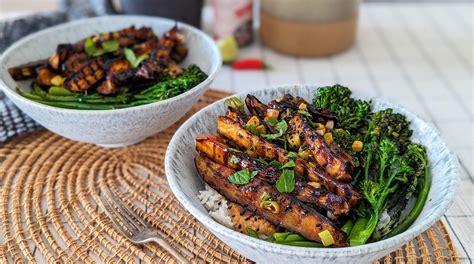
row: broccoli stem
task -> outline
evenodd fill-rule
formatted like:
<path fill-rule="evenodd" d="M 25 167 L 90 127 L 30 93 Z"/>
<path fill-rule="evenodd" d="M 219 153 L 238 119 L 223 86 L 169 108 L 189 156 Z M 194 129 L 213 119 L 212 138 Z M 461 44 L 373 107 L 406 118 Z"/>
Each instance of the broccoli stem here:
<path fill-rule="evenodd" d="M 351 246 L 353 246 L 362 245 L 366 243 L 372 235 L 377 225 L 379 217 L 379 213 L 377 209 L 371 215 L 369 219 L 365 218 L 361 218 L 357 220 L 350 234 L 348 239 L 350 247 Z"/>
<path fill-rule="evenodd" d="M 425 166 L 424 175 L 424 180 L 414 206 L 402 222 L 385 236 L 384 239 L 397 235 L 405 231 L 414 222 L 421 212 L 427 199 L 431 184 L 430 175 L 428 166 Z"/>
<path fill-rule="evenodd" d="M 366 158 L 364 166 L 364 178 L 365 180 L 369 180 L 369 170 L 372 160 L 372 156 L 373 154 L 370 148 Z"/>
<path fill-rule="evenodd" d="M 354 222 L 350 219 L 342 226 L 341 231 L 342 231 L 348 235 L 350 234 L 352 229 L 353 229 L 354 225 Z"/>

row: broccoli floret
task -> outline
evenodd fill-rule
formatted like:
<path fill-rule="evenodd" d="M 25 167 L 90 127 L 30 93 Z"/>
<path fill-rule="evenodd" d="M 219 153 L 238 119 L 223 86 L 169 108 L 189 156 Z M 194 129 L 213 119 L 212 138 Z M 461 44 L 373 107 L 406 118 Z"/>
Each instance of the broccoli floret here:
<path fill-rule="evenodd" d="M 332 86 L 321 87 L 317 89 L 316 95 L 313 100 L 313 104 L 318 107 L 323 109 L 327 109 L 336 114 L 339 120 L 339 127 L 344 128 L 354 134 L 367 124 L 367 118 L 371 110 L 370 103 L 362 100 L 356 100 L 351 97 L 352 92 L 346 87 L 337 84 Z"/>
<path fill-rule="evenodd" d="M 388 138 L 392 140 L 398 147 L 403 153 L 405 150 L 405 146 L 411 142 L 410 138 L 413 132 L 410 128 L 410 123 L 404 115 L 397 113 L 393 113 L 393 109 L 389 108 L 384 110 L 376 112 L 372 115 L 369 121 L 369 125 L 365 137 L 366 140 L 374 140 L 378 141 L 382 138 Z"/>
<path fill-rule="evenodd" d="M 392 194 L 399 189 L 401 185 L 405 184 L 413 173 L 413 169 L 409 166 L 409 162 L 404 155 L 400 154 L 394 142 L 387 138 L 383 138 L 375 151 L 375 156 L 368 158 L 367 167 L 372 163 L 378 164 L 378 169 L 369 171 L 372 172 L 365 175 L 365 179 L 358 185 L 364 198 L 370 205 L 370 207 L 365 206 L 365 211 L 361 212 L 360 218 L 356 221 L 366 222 L 365 226 L 356 224 L 359 228 L 350 233 L 349 242 L 351 246 L 365 244 L 373 234 L 377 225 L 380 216 L 390 200 L 394 197 Z M 369 154 L 374 153 L 374 151 L 370 151 Z M 367 214 L 370 217 L 367 219 Z"/>

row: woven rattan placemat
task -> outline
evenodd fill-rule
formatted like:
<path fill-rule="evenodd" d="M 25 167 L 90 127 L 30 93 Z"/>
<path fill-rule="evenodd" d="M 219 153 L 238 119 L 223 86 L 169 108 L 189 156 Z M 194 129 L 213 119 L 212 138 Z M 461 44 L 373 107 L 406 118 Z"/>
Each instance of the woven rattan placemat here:
<path fill-rule="evenodd" d="M 123 261 L 138 263 L 174 262 L 168 253 L 152 242 L 141 247 L 134 245 L 114 229 L 111 223 L 99 205 L 101 190 L 109 188 L 156 227 L 170 243 L 192 262 L 249 262 L 210 233 L 181 206 L 168 188 L 163 167 L 163 160 L 167 145 L 174 132 L 183 121 L 196 111 L 228 94 L 210 90 L 204 96 L 182 120 L 166 130 L 136 145 L 118 149 L 105 149 L 94 145 L 75 142 L 43 130 L 16 137 L 0 147 L 0 219 L 1 223 L 0 240 L 0 263 L 24 262 L 28 263 L 79 262 L 94 263 Z M 385 263 L 448 262 L 458 262 L 458 256 L 444 225 L 439 222 L 430 229 L 380 261 Z"/>

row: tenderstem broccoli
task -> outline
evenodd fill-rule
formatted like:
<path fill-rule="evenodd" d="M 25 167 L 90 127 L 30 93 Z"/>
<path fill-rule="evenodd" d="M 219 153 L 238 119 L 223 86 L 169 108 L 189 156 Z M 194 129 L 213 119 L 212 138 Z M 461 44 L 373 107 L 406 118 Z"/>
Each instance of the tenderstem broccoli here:
<path fill-rule="evenodd" d="M 367 179 L 361 182 L 360 187 L 363 197 L 370 204 L 369 212 L 370 218 L 359 218 L 356 222 L 349 236 L 349 244 L 352 246 L 365 244 L 371 237 L 376 229 L 379 218 L 386 205 L 388 196 L 399 188 L 401 182 L 406 181 L 409 174 L 413 172 L 412 168 L 408 164 L 404 157 L 400 155 L 395 144 L 390 140 L 385 138 L 381 142 L 376 152 L 377 158 L 380 164 L 377 175 L 372 175 Z"/>

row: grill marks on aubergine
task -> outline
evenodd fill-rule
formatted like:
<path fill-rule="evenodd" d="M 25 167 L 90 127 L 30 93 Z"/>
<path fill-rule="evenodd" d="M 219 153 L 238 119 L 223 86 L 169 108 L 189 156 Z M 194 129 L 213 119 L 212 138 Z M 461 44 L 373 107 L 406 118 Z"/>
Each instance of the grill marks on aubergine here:
<path fill-rule="evenodd" d="M 264 139 L 249 132 L 236 120 L 226 116 L 218 116 L 217 132 L 234 144 L 243 149 L 246 150 L 248 155 L 253 158 L 263 158 L 269 160 L 276 160 L 282 163 L 289 162 L 288 151 L 274 144 L 269 142 Z M 356 192 L 350 184 L 338 181 L 334 178 L 319 168 L 311 164 L 300 158 L 296 158 L 295 161 L 296 166 L 294 167 L 295 174 L 305 178 L 309 181 L 318 183 L 324 186 L 330 191 L 344 197 L 349 202 L 351 206 L 355 206 L 360 200 L 360 194 Z"/>
<path fill-rule="evenodd" d="M 238 186 L 229 182 L 227 178 L 236 171 L 216 163 L 205 157 L 199 155 L 195 157 L 196 167 L 201 178 L 213 188 L 230 201 L 237 203 L 248 210 L 254 212 L 272 223 L 283 227 L 288 230 L 298 233 L 310 240 L 321 241 L 318 234 L 324 230 L 328 230 L 332 235 L 336 247 L 346 246 L 346 235 L 340 230 L 327 218 L 322 215 L 314 209 L 306 205 L 289 194 L 283 193 L 279 193 L 273 186 L 257 177 L 247 184 Z M 276 213 L 272 211 L 260 207 L 260 198 L 265 192 L 275 201 L 279 204 L 281 211 Z"/>
<path fill-rule="evenodd" d="M 79 92 L 88 90 L 93 87 L 97 87 L 100 94 L 112 94 L 117 92 L 120 86 L 132 86 L 137 83 L 150 85 L 161 79 L 163 73 L 175 76 L 182 73 L 182 69 L 178 64 L 187 54 L 187 49 L 182 42 L 183 37 L 175 26 L 163 36 L 165 37 L 159 39 L 155 36 L 152 30 L 148 28 L 139 28 L 141 29 L 128 28 L 120 31 L 97 35 L 92 37 L 97 45 L 104 41 L 112 40 L 117 41 L 120 47 L 130 47 L 133 51 L 136 57 L 143 55 L 147 55 L 149 57 L 136 68 L 133 67 L 120 49 L 116 52 L 105 54 L 99 57 L 94 57 L 87 54 L 83 51 L 84 40 L 69 47 L 58 47 L 56 54 L 51 57 L 50 61 L 56 68 L 61 67 L 67 75 L 64 86 L 74 92 Z"/>
<path fill-rule="evenodd" d="M 206 155 L 208 158 L 217 163 L 236 170 L 248 169 L 251 171 L 259 171 L 258 177 L 274 185 L 281 173 L 275 168 L 261 165 L 246 154 L 234 151 L 225 144 L 217 140 L 217 137 L 213 136 L 199 136 L 196 140 L 196 150 Z M 334 215 L 347 215 L 349 211 L 349 203 L 342 197 L 330 192 L 325 188 L 316 188 L 307 184 L 307 181 L 300 177 L 297 177 L 294 191 L 293 192 L 296 198 L 304 202 L 313 204 L 320 208 L 327 210 Z M 232 160 L 233 157 L 239 161 Z"/>
<path fill-rule="evenodd" d="M 260 158 L 268 161 L 275 160 L 283 164 L 290 161 L 288 157 L 288 151 L 248 131 L 245 127 L 248 120 L 252 117 L 241 109 L 230 109 L 225 116 L 218 116 L 217 132 L 221 136 L 197 136 L 196 141 L 196 149 L 201 155 L 196 157 L 196 165 L 203 180 L 232 202 L 237 203 L 246 210 L 255 213 L 260 217 L 257 222 L 262 223 L 273 224 L 301 234 L 309 239 L 319 241 L 317 237 L 302 233 L 306 231 L 299 228 L 295 228 L 293 219 L 286 223 L 280 220 L 287 218 L 286 214 L 291 207 L 285 199 L 281 204 L 279 198 L 274 199 L 274 194 L 279 194 L 274 186 L 281 173 L 279 169 L 257 162 L 255 158 Z M 275 128 L 265 122 L 271 116 L 275 116 L 281 120 L 286 120 L 289 125 L 289 132 L 298 134 L 306 146 L 313 145 L 309 149 L 311 153 L 309 162 L 300 157 L 294 158 L 295 187 L 292 193 L 283 193 L 277 197 L 289 197 L 304 207 L 326 211 L 336 217 L 347 215 L 350 209 L 358 205 L 361 198 L 360 194 L 348 183 L 353 164 L 350 156 L 335 145 L 326 145 L 321 137 L 308 124 L 304 117 L 296 112 L 300 104 L 308 104 L 303 98 L 286 95 L 280 100 L 272 100 L 270 107 L 262 103 L 256 98 L 252 96 L 247 96 L 245 103 L 251 114 L 259 119 L 261 124 L 265 125 L 268 133 L 275 133 Z M 245 196 L 249 195 L 259 201 L 261 189 L 273 192 L 271 200 L 276 201 L 285 208 L 279 213 L 285 216 L 270 216 L 262 212 Z M 238 185 L 229 182 L 227 178 L 233 172 L 245 169 L 260 172 L 248 184 Z M 330 223 L 332 227 L 330 231 L 337 241 L 335 246 L 341 246 L 345 244 L 345 236 L 327 217 L 316 212 L 318 226 L 324 223 Z M 336 118 L 330 113 L 319 109 L 311 108 L 309 110 L 313 116 L 313 122 L 322 122 Z M 302 211 L 302 217 L 307 216 L 307 210 Z M 235 151 L 232 147 L 239 148 L 245 152 Z M 234 224 L 242 220 L 238 218 L 233 220 Z M 207 169 L 198 165 L 206 164 Z M 243 231 L 242 226 L 236 230 Z M 306 225 L 302 229 L 312 227 Z M 235 189 L 229 190 L 229 185 Z M 317 183 L 311 185 L 307 182 Z"/>

